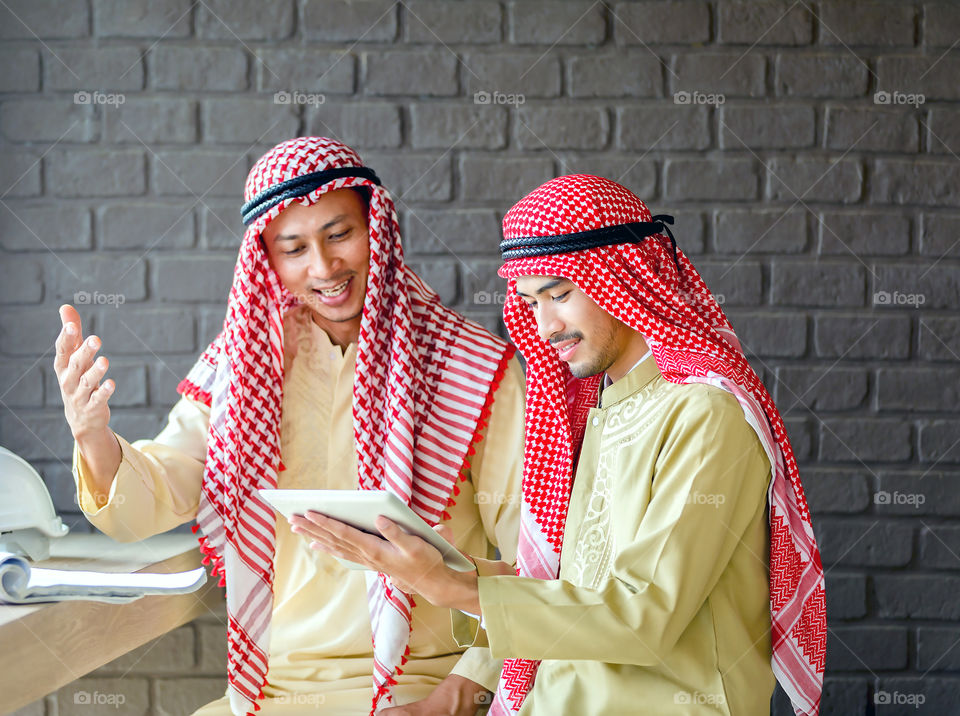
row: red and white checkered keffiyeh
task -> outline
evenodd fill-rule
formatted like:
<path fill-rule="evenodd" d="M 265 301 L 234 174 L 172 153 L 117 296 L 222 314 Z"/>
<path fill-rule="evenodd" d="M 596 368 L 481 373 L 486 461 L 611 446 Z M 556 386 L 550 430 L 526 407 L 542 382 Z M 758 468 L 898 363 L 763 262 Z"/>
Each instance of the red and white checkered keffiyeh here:
<path fill-rule="evenodd" d="M 431 525 L 446 519 L 478 437 L 488 419 L 494 392 L 514 351 L 507 343 L 440 304 L 439 297 L 404 264 L 396 213 L 391 196 L 377 183 L 359 175 L 336 178 L 300 197 L 285 198 L 247 227 L 239 253 L 223 329 L 177 389 L 211 407 L 208 448 L 197 520 L 201 546 L 227 591 L 228 629 L 228 695 L 235 715 L 257 710 L 268 668 L 276 515 L 256 490 L 276 487 L 280 460 L 280 426 L 283 373 L 283 316 L 299 301 L 284 288 L 269 263 L 259 237 L 265 226 L 293 201 L 309 206 L 328 190 L 363 186 L 370 193 L 369 214 L 370 265 L 358 343 L 353 400 L 353 419 L 361 489 L 384 489 L 395 493 Z M 391 703 L 391 688 L 407 657 L 413 598 L 395 588 L 383 574 L 367 572 L 375 666 L 371 713 Z M 279 183 L 320 171 L 363 166 L 359 157 L 347 146 L 327 138 L 301 137 L 277 145 L 254 165 L 245 184 L 246 202 Z"/>
<path fill-rule="evenodd" d="M 508 260 L 498 273 L 509 280 L 503 316 L 511 336 L 527 361 L 526 442 L 523 481 L 523 505 L 518 558 L 519 575 L 552 580 L 559 576 L 559 560 L 577 452 L 590 406 L 594 408 L 601 375 L 578 380 L 537 332 L 533 312 L 515 292 L 517 276 L 566 276 L 607 312 L 644 336 L 665 379 L 675 383 L 703 382 L 733 392 L 770 459 L 773 471 L 769 491 L 770 541 L 770 598 L 772 622 L 773 670 L 799 715 L 818 714 L 824 666 L 826 623 L 822 566 L 794 456 L 777 408 L 746 359 L 728 320 L 690 261 L 679 251 L 679 274 L 669 238 L 659 233 L 639 243 L 603 246 L 570 253 Z M 549 181 L 516 204 L 503 218 L 504 239 L 570 234 L 634 222 L 651 222 L 650 212 L 639 198 L 615 182 L 589 175 L 571 175 Z M 506 661 L 491 714 L 515 714 L 532 686 L 539 662 L 517 659 Z"/>

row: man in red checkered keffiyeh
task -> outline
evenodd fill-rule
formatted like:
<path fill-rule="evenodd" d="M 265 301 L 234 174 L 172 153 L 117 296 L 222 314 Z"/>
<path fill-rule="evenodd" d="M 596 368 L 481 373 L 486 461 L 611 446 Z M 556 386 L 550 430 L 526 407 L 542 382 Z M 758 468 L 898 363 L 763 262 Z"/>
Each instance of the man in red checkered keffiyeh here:
<path fill-rule="evenodd" d="M 258 490 L 278 487 L 383 490 L 393 493 L 431 525 L 449 524 L 459 542 L 477 553 L 503 542 L 512 555 L 519 519 L 517 506 L 479 501 L 474 493 L 518 491 L 522 434 L 522 373 L 511 345 L 441 304 L 440 297 L 405 264 L 393 200 L 374 172 L 346 145 L 323 137 L 300 137 L 279 144 L 258 160 L 248 175 L 242 212 L 245 226 L 222 329 L 178 387 L 181 396 L 161 436 L 132 446 L 107 428 L 109 384 L 85 392 L 103 425 L 95 447 L 108 446 L 111 456 L 84 447 L 76 455 L 78 501 L 96 526 L 123 539 L 141 539 L 196 517 L 202 551 L 227 594 L 228 696 L 203 708 L 202 713 L 242 715 L 265 707 L 270 714 L 297 714 L 325 704 L 324 713 L 371 713 L 420 699 L 420 705 L 463 701 L 457 713 L 473 712 L 473 695 L 494 686 L 500 665 L 482 648 L 461 654 L 447 628 L 448 611 L 421 605 L 378 572 L 352 573 L 316 551 L 265 502 Z M 65 332 L 58 341 L 58 371 L 79 338 L 79 316 L 64 306 Z M 70 363 L 88 378 L 96 374 L 91 349 L 82 348 Z M 373 647 L 365 635 L 368 616 Z"/>
<path fill-rule="evenodd" d="M 197 521 L 202 547 L 226 582 L 229 618 L 229 694 L 236 714 L 254 708 L 267 672 L 274 541 L 274 513 L 255 490 L 276 487 L 279 453 L 284 313 L 302 297 L 291 295 L 270 265 L 260 239 L 269 222 L 294 202 L 307 206 L 327 192 L 358 187 L 368 194 L 369 269 L 358 341 L 354 395 L 354 421 L 360 488 L 393 491 L 431 525 L 443 520 L 471 448 L 490 411 L 493 393 L 514 351 L 505 342 L 441 305 L 436 294 L 404 265 L 394 203 L 375 175 L 349 147 L 325 138 L 301 137 L 278 145 L 258 161 L 247 178 L 243 211 L 246 226 L 223 330 L 181 385 L 181 392 L 212 405 L 208 454 Z M 389 705 L 395 672 L 406 660 L 414 601 L 380 574 L 367 572 L 374 645 L 374 709 Z"/>
<path fill-rule="evenodd" d="M 746 420 L 756 432 L 773 468 L 769 492 L 770 564 L 770 596 L 773 670 L 799 715 L 818 713 L 824 664 L 826 630 L 822 566 L 794 456 L 776 406 L 744 356 L 730 324 L 692 264 L 675 244 L 665 223 L 673 223 L 671 217 L 652 217 L 642 201 L 618 184 L 598 177 L 575 175 L 553 179 L 517 203 L 504 217 L 504 264 L 499 273 L 509 282 L 504 318 L 512 338 L 527 360 L 527 430 L 524 473 L 524 508 L 518 562 L 520 575 L 556 579 L 571 487 L 586 416 L 584 407 L 594 403 L 601 375 L 577 378 L 538 332 L 534 313 L 516 291 L 518 277 L 551 276 L 567 278 L 606 312 L 643 336 L 664 379 L 673 383 L 707 383 L 733 393 L 742 408 Z M 493 712 L 516 713 L 535 679 L 536 662 L 512 659 L 506 663 Z"/>
<path fill-rule="evenodd" d="M 652 216 L 642 201 L 619 184 L 595 176 L 575 175 L 553 179 L 524 198 L 505 215 L 501 276 L 509 280 L 503 320 L 527 362 L 526 434 L 522 515 L 516 577 L 504 565 L 480 562 L 476 575 L 443 570 L 436 551 L 384 521 L 379 528 L 390 544 L 333 523 L 323 526 L 327 551 L 386 570 L 398 584 L 414 585 L 427 600 L 481 617 L 494 655 L 507 658 L 490 714 L 662 714 L 767 714 L 775 676 L 800 715 L 815 716 L 820 707 L 826 631 L 822 566 L 794 456 L 777 408 L 747 361 L 732 328 L 694 267 L 673 240 L 670 216 Z"/>

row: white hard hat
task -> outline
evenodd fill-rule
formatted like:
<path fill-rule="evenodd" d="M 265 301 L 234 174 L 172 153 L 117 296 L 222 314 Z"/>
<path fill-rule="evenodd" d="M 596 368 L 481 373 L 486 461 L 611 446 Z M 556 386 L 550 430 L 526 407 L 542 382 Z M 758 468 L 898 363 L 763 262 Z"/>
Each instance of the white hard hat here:
<path fill-rule="evenodd" d="M 48 538 L 62 537 L 68 533 L 69 529 L 56 514 L 50 495 L 40 475 L 23 459 L 7 449 L 0 446 L 0 550 L 25 552 L 35 560 L 44 559 L 48 553 Z"/>

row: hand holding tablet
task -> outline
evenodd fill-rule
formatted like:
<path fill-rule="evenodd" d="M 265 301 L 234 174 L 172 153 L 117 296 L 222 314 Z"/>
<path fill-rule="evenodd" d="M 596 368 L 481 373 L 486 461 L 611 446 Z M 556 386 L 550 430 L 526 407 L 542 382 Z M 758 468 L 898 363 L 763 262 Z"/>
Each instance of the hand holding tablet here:
<path fill-rule="evenodd" d="M 474 564 L 432 528 L 408 506 L 395 495 L 386 491 L 362 490 L 314 490 L 262 489 L 258 492 L 275 509 L 289 519 L 295 515 L 303 515 L 310 510 L 344 523 L 364 532 L 381 537 L 380 531 L 375 524 L 377 517 L 381 515 L 388 518 L 405 532 L 420 537 L 441 553 L 445 565 L 456 571 L 465 572 L 474 570 Z M 337 557 L 338 561 L 352 569 L 368 569 L 366 567 Z"/>

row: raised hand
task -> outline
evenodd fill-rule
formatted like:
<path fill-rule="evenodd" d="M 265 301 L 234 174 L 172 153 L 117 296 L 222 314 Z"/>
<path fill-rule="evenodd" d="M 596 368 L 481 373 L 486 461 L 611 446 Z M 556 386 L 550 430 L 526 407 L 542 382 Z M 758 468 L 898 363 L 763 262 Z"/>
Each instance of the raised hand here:
<path fill-rule="evenodd" d="M 109 379 L 100 384 L 110 364 L 106 357 L 94 358 L 101 345 L 98 337 L 91 335 L 84 340 L 80 316 L 74 308 L 67 304 L 60 307 L 62 329 L 56 340 L 56 354 L 54 366 L 61 392 L 66 420 L 95 481 L 105 494 L 121 461 L 121 452 L 119 443 L 109 427 L 110 411 L 108 400 L 115 390 L 115 383 Z"/>
<path fill-rule="evenodd" d="M 110 415 L 108 400 L 116 388 L 114 382 L 108 379 L 101 386 L 100 382 L 109 367 L 109 360 L 104 356 L 94 359 L 101 345 L 99 338 L 93 335 L 84 340 L 81 319 L 76 309 L 69 305 L 64 305 L 59 309 L 63 327 L 56 341 L 56 354 L 54 365 L 64 405 L 65 416 L 75 439 L 79 439 L 103 432 L 108 426 Z"/>

